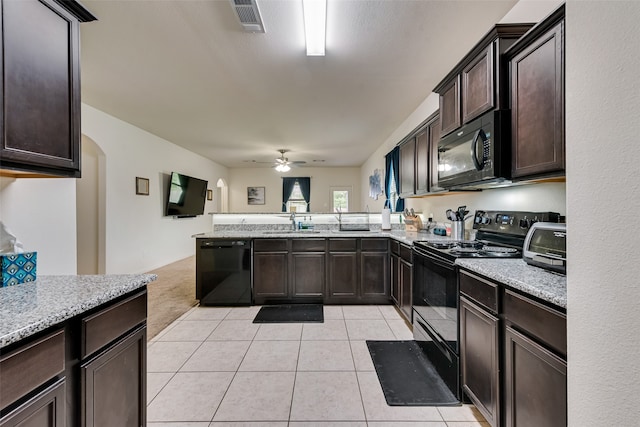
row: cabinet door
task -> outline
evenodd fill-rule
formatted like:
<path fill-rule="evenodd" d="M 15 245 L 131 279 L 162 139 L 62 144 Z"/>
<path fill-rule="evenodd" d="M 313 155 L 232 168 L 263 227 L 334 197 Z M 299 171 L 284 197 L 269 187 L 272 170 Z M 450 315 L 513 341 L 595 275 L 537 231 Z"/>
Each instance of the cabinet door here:
<path fill-rule="evenodd" d="M 293 288 L 293 298 L 316 298 L 322 300 L 324 294 L 325 282 L 325 253 L 293 253 L 291 257 L 291 269 L 292 267 L 291 277 Z"/>
<path fill-rule="evenodd" d="M 361 254 L 361 295 L 364 302 L 387 302 L 389 297 L 389 256 L 388 252 L 363 252 Z"/>
<path fill-rule="evenodd" d="M 391 287 L 390 292 L 391 298 L 397 307 L 400 308 L 401 303 L 400 302 L 401 295 L 400 284 L 400 259 L 398 255 L 392 254 L 390 258 L 390 273 Z"/>
<path fill-rule="evenodd" d="M 440 129 L 441 125 L 439 115 L 429 126 L 429 192 L 435 192 L 444 191 L 444 189 L 439 187 L 438 182 L 438 144 L 440 140 Z"/>
<path fill-rule="evenodd" d="M 493 53 L 494 45 L 490 44 L 487 48 L 474 59 L 462 72 L 462 119 L 463 123 L 467 123 L 490 109 L 494 107 L 494 78 Z"/>
<path fill-rule="evenodd" d="M 458 76 L 443 88 L 439 98 L 441 133 L 441 137 L 460 127 L 461 123 L 460 98 L 460 77 Z"/>
<path fill-rule="evenodd" d="M 415 162 L 416 167 L 415 178 L 415 192 L 417 195 L 426 194 L 429 189 L 429 151 L 428 128 L 425 128 L 416 135 Z"/>
<path fill-rule="evenodd" d="M 268 299 L 284 299 L 289 298 L 288 283 L 288 252 L 266 252 L 264 253 L 254 253 L 253 260 L 253 288 L 254 302 L 259 305 Z"/>
<path fill-rule="evenodd" d="M 329 274 L 328 295 L 329 299 L 349 297 L 352 301 L 358 296 L 357 292 L 358 288 L 358 252 L 329 253 Z"/>
<path fill-rule="evenodd" d="M 460 297 L 460 325 L 461 365 L 463 390 L 484 416 L 491 426 L 498 426 L 500 417 L 499 404 L 500 400 L 499 391 L 499 319 L 471 302 L 466 298 Z"/>
<path fill-rule="evenodd" d="M 79 22 L 52 0 L 2 1 L 2 59 L 4 72 L 2 122 L 0 152 L 1 166 L 5 167 L 70 176 L 80 176 L 80 121 Z"/>
<path fill-rule="evenodd" d="M 401 298 L 400 303 L 400 309 L 411 323 L 412 319 L 412 292 L 413 270 L 412 264 L 400 259 L 399 269 L 400 267 L 400 294 Z"/>
<path fill-rule="evenodd" d="M 505 335 L 505 412 L 506 416 L 505 425 L 509 427 L 563 427 L 567 425 L 567 366 L 565 361 L 507 325 Z"/>
<path fill-rule="evenodd" d="M 90 360 L 81 365 L 81 425 L 85 427 L 115 426 L 140 427 L 146 426 L 146 327 L 141 327 L 123 338 L 113 345 Z"/>
<path fill-rule="evenodd" d="M 65 407 L 65 379 L 62 378 L 5 416 L 0 419 L 0 427 L 64 427 L 66 424 Z"/>
<path fill-rule="evenodd" d="M 415 181 L 415 137 L 404 143 L 400 146 L 399 173 L 399 189 L 401 197 L 407 197 L 415 194 L 415 189 L 414 185 Z"/>
<path fill-rule="evenodd" d="M 510 61 L 511 83 L 512 137 L 512 176 L 515 178 L 563 171 L 565 166 L 564 103 L 563 22 L 560 23 L 518 54 Z"/>

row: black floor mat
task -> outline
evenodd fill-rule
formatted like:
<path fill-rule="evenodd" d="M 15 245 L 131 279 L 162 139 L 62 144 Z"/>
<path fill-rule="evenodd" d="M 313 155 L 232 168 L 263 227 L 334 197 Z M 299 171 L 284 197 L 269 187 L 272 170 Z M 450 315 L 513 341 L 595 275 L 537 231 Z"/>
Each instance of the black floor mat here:
<path fill-rule="evenodd" d="M 431 363 L 415 341 L 366 341 L 367 345 L 388 405 L 393 406 L 439 406 L 456 405 L 460 403 L 443 381 Z"/>
<path fill-rule="evenodd" d="M 291 305 L 278 305 L 262 306 L 252 323 L 280 323 L 307 322 L 324 323 L 323 304 L 293 304 Z"/>

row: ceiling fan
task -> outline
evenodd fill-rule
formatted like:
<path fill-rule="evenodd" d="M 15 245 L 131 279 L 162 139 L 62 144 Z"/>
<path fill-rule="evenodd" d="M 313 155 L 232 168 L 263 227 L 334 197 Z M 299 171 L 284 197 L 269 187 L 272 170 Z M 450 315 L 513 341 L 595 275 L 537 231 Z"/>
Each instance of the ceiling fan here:
<path fill-rule="evenodd" d="M 294 166 L 306 164 L 306 161 L 288 161 L 290 160 L 283 155 L 290 150 L 282 149 L 277 150 L 281 153 L 280 157 L 275 159 L 274 168 L 279 172 L 286 172 L 291 169 L 291 165 L 296 165 Z"/>

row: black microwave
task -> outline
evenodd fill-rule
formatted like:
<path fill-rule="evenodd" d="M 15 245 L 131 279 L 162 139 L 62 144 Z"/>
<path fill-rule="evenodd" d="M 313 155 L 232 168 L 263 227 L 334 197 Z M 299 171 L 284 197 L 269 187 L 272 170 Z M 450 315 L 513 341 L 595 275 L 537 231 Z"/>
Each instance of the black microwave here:
<path fill-rule="evenodd" d="M 442 138 L 438 144 L 438 182 L 441 187 L 451 190 L 461 189 L 469 190 L 496 187 L 510 184 L 510 178 L 511 162 L 509 138 L 510 132 L 510 110 L 493 110 L 463 126 L 458 130 Z"/>

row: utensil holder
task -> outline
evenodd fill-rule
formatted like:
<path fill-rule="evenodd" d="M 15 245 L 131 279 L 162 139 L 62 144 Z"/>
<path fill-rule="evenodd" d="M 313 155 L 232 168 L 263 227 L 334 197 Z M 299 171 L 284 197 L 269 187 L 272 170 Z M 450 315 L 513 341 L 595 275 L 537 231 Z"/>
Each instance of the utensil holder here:
<path fill-rule="evenodd" d="M 464 221 L 452 221 L 451 224 L 452 224 L 451 229 L 451 238 L 454 240 L 464 240 Z"/>

